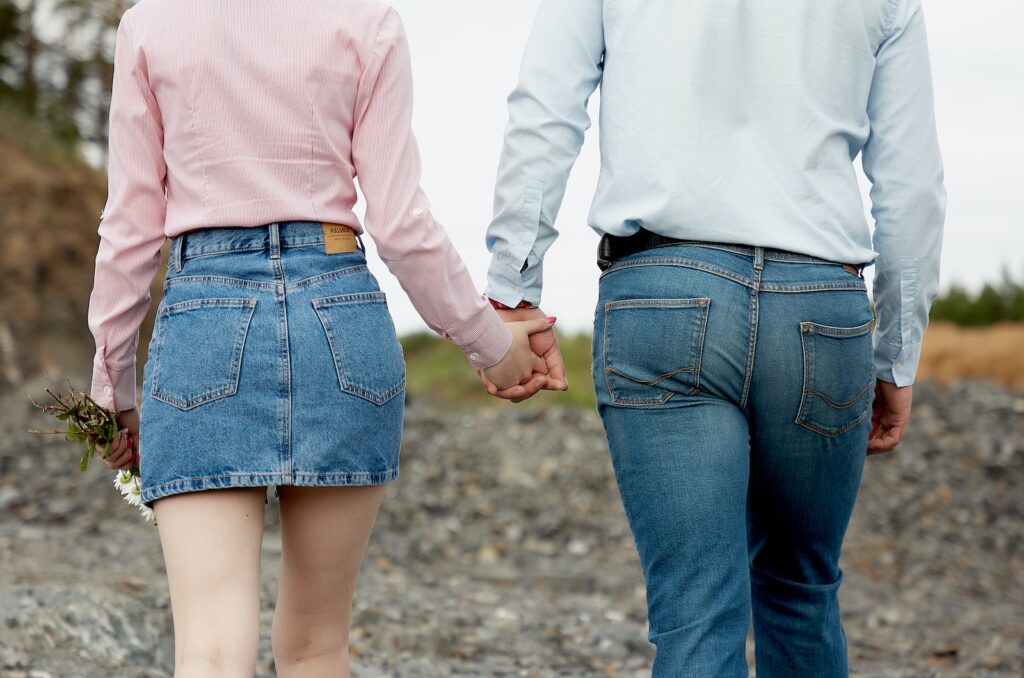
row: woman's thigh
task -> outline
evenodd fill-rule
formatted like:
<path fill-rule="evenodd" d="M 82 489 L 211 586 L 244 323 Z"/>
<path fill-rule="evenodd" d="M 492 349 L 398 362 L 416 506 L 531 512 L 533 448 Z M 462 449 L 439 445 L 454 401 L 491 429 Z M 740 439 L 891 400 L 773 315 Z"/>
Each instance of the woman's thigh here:
<path fill-rule="evenodd" d="M 255 666 L 259 636 L 260 587 L 260 560 L 266 487 L 209 490 L 176 494 L 156 500 L 154 505 L 169 584 L 175 635 L 176 662 L 192 659 L 221 666 L 226 670 L 236 670 L 241 666 Z"/>
<path fill-rule="evenodd" d="M 357 577 L 377 513 L 385 491 L 385 485 L 354 487 L 307 487 L 279 486 L 281 512 L 282 558 L 275 627 L 280 627 L 281 617 L 301 617 L 306 620 L 305 630 L 294 627 L 275 628 L 277 642 L 286 641 L 282 636 L 303 636 L 302 643 L 309 644 L 308 631 L 327 633 L 322 640 L 326 644 L 346 642 L 351 603 Z"/>

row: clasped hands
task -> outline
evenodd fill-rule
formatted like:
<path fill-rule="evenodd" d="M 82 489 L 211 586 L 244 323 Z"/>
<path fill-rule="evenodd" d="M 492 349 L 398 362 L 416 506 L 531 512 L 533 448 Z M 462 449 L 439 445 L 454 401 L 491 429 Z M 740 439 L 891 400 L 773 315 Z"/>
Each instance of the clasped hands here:
<path fill-rule="evenodd" d="M 507 324 L 513 336 L 513 343 L 505 357 L 495 365 L 479 372 L 482 383 L 490 395 L 517 403 L 530 398 L 541 390 L 564 391 L 568 389 L 564 364 L 553 327 L 556 318 L 546 316 L 539 308 L 498 310 L 499 315 Z"/>

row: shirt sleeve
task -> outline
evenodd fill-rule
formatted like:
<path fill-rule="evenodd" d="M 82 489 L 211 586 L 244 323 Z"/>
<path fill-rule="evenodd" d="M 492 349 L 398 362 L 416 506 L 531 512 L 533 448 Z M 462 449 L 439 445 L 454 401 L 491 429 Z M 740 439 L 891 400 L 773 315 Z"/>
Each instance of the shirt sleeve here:
<path fill-rule="evenodd" d="M 875 262 L 874 298 L 878 324 L 875 336 L 875 365 L 878 377 L 902 387 L 914 382 L 931 305 L 938 291 L 940 258 L 946 205 L 942 162 L 937 137 L 930 66 L 921 0 L 893 0 L 889 27 L 879 49 L 868 104 L 870 134 L 863 151 L 863 168 L 872 185 L 870 196 L 876 225 L 872 243 L 878 256 Z"/>
<path fill-rule="evenodd" d="M 509 115 L 497 176 L 493 219 L 486 232 L 486 245 L 492 254 L 486 295 L 511 307 L 525 299 L 536 305 L 541 301 L 543 256 L 558 236 L 554 224 L 564 196 L 569 173 L 579 154 L 590 119 L 587 112 L 588 101 L 601 80 L 603 51 L 605 51 L 602 0 L 542 0 L 524 53 L 517 85 L 508 98 Z"/>
<path fill-rule="evenodd" d="M 432 216 L 426 196 L 420 187 L 421 161 L 412 129 L 413 87 L 410 55 L 405 30 L 396 12 L 389 8 L 381 23 L 373 51 L 359 85 L 352 152 L 359 183 L 367 201 L 365 228 L 376 244 L 379 255 L 403 287 L 419 314 L 433 330 L 456 343 L 478 370 L 499 363 L 511 346 L 512 336 L 500 317 L 477 289 L 463 261 L 441 225 Z"/>
<path fill-rule="evenodd" d="M 163 131 L 159 108 L 148 83 L 146 64 L 133 43 L 129 12 L 122 16 L 116 35 L 113 78 L 109 122 L 108 195 L 98 229 L 100 238 L 95 266 L 94 283 L 88 310 L 88 323 L 97 347 L 93 363 L 91 396 L 101 405 L 117 412 L 136 407 L 136 354 L 140 327 L 150 305 L 150 287 L 159 267 L 161 250 L 165 241 L 164 224 L 166 213 L 165 181 L 166 171 L 163 156 Z"/>

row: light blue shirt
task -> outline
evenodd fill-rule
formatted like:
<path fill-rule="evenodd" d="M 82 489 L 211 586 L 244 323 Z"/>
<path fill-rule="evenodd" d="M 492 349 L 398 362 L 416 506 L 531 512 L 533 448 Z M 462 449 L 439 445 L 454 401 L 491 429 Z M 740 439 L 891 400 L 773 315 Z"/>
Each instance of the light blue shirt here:
<path fill-rule="evenodd" d="M 494 218 L 487 231 L 487 247 L 493 253 L 486 294 L 510 307 L 524 300 L 540 304 L 544 254 L 558 235 L 554 225 L 567 180 L 590 124 L 586 102 L 600 83 L 601 173 L 588 222 L 598 234 L 630 235 L 641 227 L 666 236 L 780 248 L 846 263 L 875 263 L 874 301 L 879 322 L 874 336 L 877 376 L 901 386 L 913 383 L 931 303 L 938 290 L 939 261 L 946 200 L 934 116 L 930 68 L 921 0 L 542 0 L 525 52 L 518 84 L 508 99 L 509 115 L 497 179 Z M 874 238 L 867 223 L 853 162 L 859 153 L 871 186 Z"/>

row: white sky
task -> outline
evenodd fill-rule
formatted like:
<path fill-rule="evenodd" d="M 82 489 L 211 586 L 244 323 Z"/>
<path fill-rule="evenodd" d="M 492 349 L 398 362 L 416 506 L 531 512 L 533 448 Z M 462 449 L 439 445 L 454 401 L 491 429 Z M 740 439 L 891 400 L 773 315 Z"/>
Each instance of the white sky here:
<path fill-rule="evenodd" d="M 1024 221 L 1017 197 L 1023 194 L 1024 116 L 1024 44 L 1018 32 L 1024 21 L 1024 5 L 1017 0 L 925 0 L 940 138 L 945 164 L 949 200 L 943 260 L 943 286 L 956 281 L 973 288 L 997 279 L 1004 265 L 1019 279 L 1024 275 Z M 485 2 L 478 0 L 391 0 L 403 18 L 411 44 L 416 87 L 415 129 L 424 159 L 423 185 L 435 213 L 465 259 L 482 291 L 489 257 L 484 244 L 484 232 L 490 218 L 495 174 L 507 113 L 504 100 L 515 83 L 521 54 L 539 1 Z M 545 258 L 544 310 L 558 317 L 562 331 L 590 329 L 596 300 L 598 270 L 593 260 L 598 236 L 585 224 L 599 168 L 595 96 L 591 117 L 596 120 L 572 175 L 557 225 L 561 235 Z M 425 328 L 398 283 L 374 254 L 370 266 L 380 280 L 400 333 Z"/>

